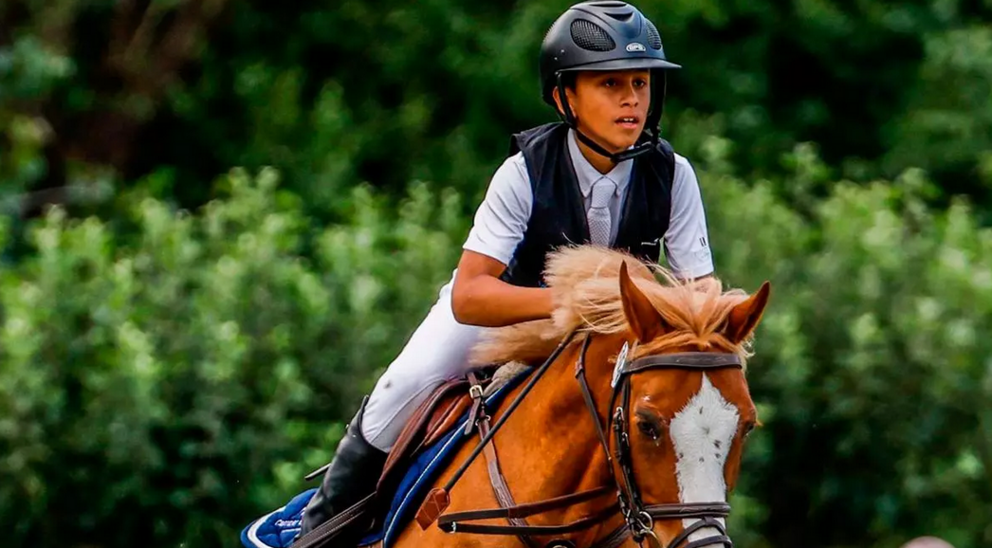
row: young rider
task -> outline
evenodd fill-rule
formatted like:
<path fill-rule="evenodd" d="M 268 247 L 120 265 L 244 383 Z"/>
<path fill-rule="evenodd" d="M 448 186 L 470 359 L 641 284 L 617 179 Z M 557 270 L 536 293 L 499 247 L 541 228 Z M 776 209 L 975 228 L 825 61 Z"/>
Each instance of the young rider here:
<path fill-rule="evenodd" d="M 513 135 L 510 155 L 496 171 L 474 221 L 452 281 L 442 287 L 436 304 L 380 379 L 351 422 L 318 489 L 305 510 L 301 536 L 373 492 L 390 448 L 417 407 L 444 381 L 466 373 L 468 352 L 482 329 L 550 317 L 552 309 L 551 291 L 541 286 L 545 255 L 560 245 L 591 243 L 626 250 L 646 260 L 657 261 L 663 245 L 670 268 L 683 278 L 701 278 L 713 272 L 704 211 L 696 177 L 688 161 L 657 135 L 665 91 L 665 71 L 680 67 L 666 60 L 657 28 L 634 7 L 614 0 L 573 5 L 555 21 L 541 46 L 540 63 L 543 99 L 557 110 L 565 122 L 547 124 Z"/>

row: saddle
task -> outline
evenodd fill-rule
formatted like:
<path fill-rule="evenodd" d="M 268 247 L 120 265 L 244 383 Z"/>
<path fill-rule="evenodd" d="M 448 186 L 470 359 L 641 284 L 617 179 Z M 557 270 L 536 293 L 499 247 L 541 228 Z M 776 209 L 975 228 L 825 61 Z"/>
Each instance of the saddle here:
<path fill-rule="evenodd" d="M 431 395 L 417 410 L 405 426 L 389 454 L 376 490 L 386 494 L 394 488 L 399 476 L 406 472 L 412 459 L 424 448 L 432 445 L 452 429 L 461 417 L 468 411 L 469 417 L 466 423 L 466 433 L 470 433 L 477 419 L 485 389 L 491 382 L 494 367 L 468 373 L 467 377 L 450 380 L 433 391 Z"/>
<path fill-rule="evenodd" d="M 404 427 L 388 456 L 374 493 L 354 506 L 316 528 L 304 537 L 297 538 L 303 510 L 316 488 L 312 488 L 297 496 L 285 506 L 254 521 L 242 531 L 242 544 L 248 548 L 319 548 L 333 545 L 337 531 L 358 520 L 369 523 L 369 535 L 359 545 L 369 545 L 381 539 L 386 526 L 395 527 L 397 498 L 423 498 L 417 492 L 422 486 L 417 483 L 418 471 L 426 473 L 424 461 L 437 461 L 437 454 L 448 450 L 455 444 L 445 442 L 467 439 L 477 427 L 484 436 L 489 426 L 485 408 L 487 397 L 492 403 L 527 374 L 529 367 L 511 362 L 500 367 L 490 366 L 471 371 L 464 377 L 449 380 L 434 390 L 428 399 L 421 404 Z M 329 464 L 311 472 L 304 478 L 308 481 L 322 477 Z M 414 503 L 404 499 L 405 507 Z"/>
<path fill-rule="evenodd" d="M 448 381 L 437 388 L 425 402 L 421 404 L 405 426 L 389 455 L 376 490 L 385 493 L 390 492 L 399 476 L 405 474 L 412 460 L 426 448 L 432 446 L 445 436 L 460 422 L 464 420 L 464 436 L 470 435 L 480 419 L 487 418 L 479 415 L 485 399 L 531 368 L 517 361 L 498 366 L 494 365 L 468 372 L 466 376 Z M 464 419 L 466 411 L 469 417 Z"/>

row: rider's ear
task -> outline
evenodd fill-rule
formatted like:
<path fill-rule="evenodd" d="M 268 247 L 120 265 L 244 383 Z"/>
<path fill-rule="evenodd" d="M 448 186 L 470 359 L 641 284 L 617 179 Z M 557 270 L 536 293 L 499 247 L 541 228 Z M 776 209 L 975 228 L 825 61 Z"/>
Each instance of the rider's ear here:
<path fill-rule="evenodd" d="M 723 331 L 724 336 L 733 344 L 738 344 L 752 333 L 760 321 L 768 302 L 770 291 L 770 283 L 766 280 L 757 292 L 744 301 L 734 307 L 729 313 Z"/>
<path fill-rule="evenodd" d="M 555 105 L 559 113 L 563 112 L 562 104 L 560 95 L 559 90 L 556 86 L 552 90 L 552 97 L 555 103 Z"/>
<path fill-rule="evenodd" d="M 648 342 L 664 334 L 667 329 L 667 324 L 652 303 L 635 284 L 628 273 L 626 262 L 623 262 L 620 267 L 619 277 L 620 291 L 624 314 L 631 330 L 640 342 Z"/>
<path fill-rule="evenodd" d="M 554 87 L 552 90 L 552 97 L 555 103 L 557 110 L 559 114 L 564 115 L 564 107 L 562 103 L 562 98 L 559 91 L 559 87 Z"/>
<path fill-rule="evenodd" d="M 562 100 L 564 99 L 569 101 L 569 107 L 573 116 L 577 116 L 573 107 L 572 106 L 576 100 L 574 95 L 575 89 L 574 80 L 569 80 L 569 76 L 565 76 L 566 80 L 565 89 L 566 87 L 566 97 L 562 98 L 558 87 L 555 85 L 552 89 L 552 98 L 555 103 L 555 106 L 559 115 L 564 115 L 565 111 Z"/>

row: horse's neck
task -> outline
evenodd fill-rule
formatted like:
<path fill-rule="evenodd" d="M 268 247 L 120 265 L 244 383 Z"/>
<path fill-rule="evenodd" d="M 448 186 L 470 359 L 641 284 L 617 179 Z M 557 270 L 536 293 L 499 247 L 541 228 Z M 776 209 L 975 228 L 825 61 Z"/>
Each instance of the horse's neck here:
<path fill-rule="evenodd" d="M 584 401 L 579 383 L 575 376 L 575 365 L 579 352 L 577 346 L 565 352 L 534 387 L 524 403 L 507 422 L 505 431 L 497 435 L 507 441 L 499 447 L 499 460 L 516 501 L 536 501 L 612 484 L 606 457 L 592 417 Z M 586 370 L 587 381 L 602 417 L 608 404 L 610 371 L 602 371 L 603 367 L 594 367 Z"/>

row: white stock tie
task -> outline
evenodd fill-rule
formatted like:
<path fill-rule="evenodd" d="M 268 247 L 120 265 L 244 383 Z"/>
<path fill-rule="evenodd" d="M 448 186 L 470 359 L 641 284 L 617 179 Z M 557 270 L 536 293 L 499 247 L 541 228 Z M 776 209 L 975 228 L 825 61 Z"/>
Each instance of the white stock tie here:
<path fill-rule="evenodd" d="M 603 177 L 594 184 L 591 193 L 591 205 L 587 216 L 591 241 L 594 245 L 609 246 L 612 226 L 609 204 L 617 186 L 610 179 Z"/>

